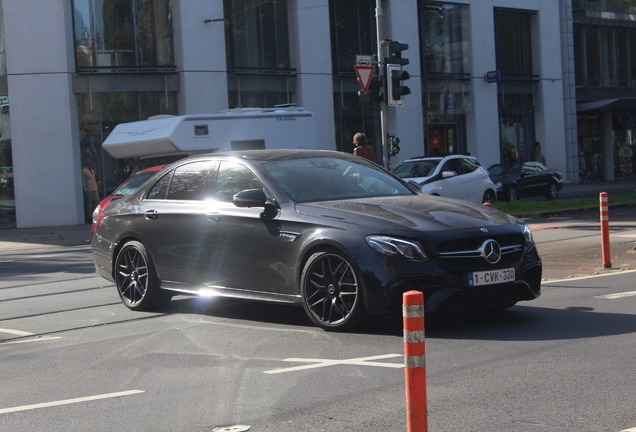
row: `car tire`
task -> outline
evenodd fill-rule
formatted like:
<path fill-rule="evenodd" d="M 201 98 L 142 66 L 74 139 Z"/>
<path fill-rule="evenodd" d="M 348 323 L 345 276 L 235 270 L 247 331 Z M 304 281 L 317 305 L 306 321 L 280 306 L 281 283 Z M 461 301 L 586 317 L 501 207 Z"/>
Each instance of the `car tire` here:
<path fill-rule="evenodd" d="M 507 193 L 509 203 L 510 202 L 514 202 L 519 200 L 519 195 L 518 188 L 514 185 L 510 185 L 508 188 Z"/>
<path fill-rule="evenodd" d="M 548 193 L 545 195 L 546 199 L 550 200 L 558 198 L 559 191 L 557 183 L 553 181 L 551 181 L 548 185 Z"/>
<path fill-rule="evenodd" d="M 120 249 L 115 262 L 115 281 L 120 298 L 126 307 L 132 310 L 141 311 L 157 308 L 168 302 L 172 296 L 169 292 L 161 290 L 153 262 L 144 245 L 137 241 L 129 241 Z"/>
<path fill-rule="evenodd" d="M 493 204 L 496 200 L 496 197 L 495 192 L 490 189 L 489 189 L 485 191 L 482 200 L 482 204 L 489 203 Z"/>
<path fill-rule="evenodd" d="M 320 251 L 312 255 L 305 264 L 301 278 L 302 303 L 306 313 L 314 324 L 326 330 L 347 331 L 359 326 L 366 318 L 361 280 L 359 273 L 354 266 L 342 253 L 335 251 Z"/>

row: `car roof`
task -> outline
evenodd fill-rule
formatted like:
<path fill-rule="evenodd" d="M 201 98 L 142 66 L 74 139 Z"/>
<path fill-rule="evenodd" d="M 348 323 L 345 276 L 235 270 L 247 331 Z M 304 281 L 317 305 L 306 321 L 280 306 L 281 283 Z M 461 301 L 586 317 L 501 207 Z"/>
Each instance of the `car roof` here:
<path fill-rule="evenodd" d="M 440 160 L 448 158 L 464 158 L 477 159 L 473 156 L 472 156 L 468 153 L 463 154 L 461 153 L 454 153 L 452 154 L 445 155 L 429 156 L 421 156 L 407 159 L 403 162 L 417 161 L 424 160 Z"/>
<path fill-rule="evenodd" d="M 135 173 L 135 175 L 140 173 L 154 171 L 158 171 L 164 168 L 168 164 L 163 164 L 165 165 L 160 165 L 147 168 L 146 168 Z"/>

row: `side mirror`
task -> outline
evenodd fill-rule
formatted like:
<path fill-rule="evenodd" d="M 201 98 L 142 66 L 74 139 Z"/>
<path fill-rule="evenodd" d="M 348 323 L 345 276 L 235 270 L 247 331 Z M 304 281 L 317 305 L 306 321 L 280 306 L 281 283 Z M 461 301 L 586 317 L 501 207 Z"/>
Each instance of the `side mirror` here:
<path fill-rule="evenodd" d="M 233 196 L 233 204 L 237 207 L 247 208 L 256 207 L 261 207 L 265 210 L 261 213 L 261 217 L 274 217 L 278 212 L 278 208 L 276 204 L 269 201 L 267 196 L 262 189 L 252 189 L 250 190 L 246 190 L 239 192 Z"/>
<path fill-rule="evenodd" d="M 442 178 L 446 178 L 453 177 L 457 175 L 455 172 L 451 171 L 443 171 L 442 174 Z"/>
<path fill-rule="evenodd" d="M 252 189 L 250 190 L 246 190 L 239 192 L 233 196 L 233 204 L 238 207 L 265 207 L 268 197 L 262 189 Z"/>

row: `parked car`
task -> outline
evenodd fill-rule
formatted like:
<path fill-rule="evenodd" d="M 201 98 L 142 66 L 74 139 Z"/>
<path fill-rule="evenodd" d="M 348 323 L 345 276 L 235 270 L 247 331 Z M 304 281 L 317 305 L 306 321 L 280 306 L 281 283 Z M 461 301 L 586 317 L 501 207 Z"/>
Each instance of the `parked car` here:
<path fill-rule="evenodd" d="M 485 168 L 478 162 L 476 158 L 469 155 L 450 155 L 442 157 L 420 157 L 407 160 L 397 165 L 394 170 L 394 174 L 408 181 L 415 182 L 424 193 L 446 197 L 460 199 L 482 204 L 497 201 L 496 187 L 491 180 Z"/>
<path fill-rule="evenodd" d="M 102 200 L 95 209 L 92 214 L 92 224 L 91 229 L 93 233 L 97 224 L 103 216 L 104 209 L 113 201 L 124 197 L 135 191 L 156 173 L 167 165 L 160 165 L 141 170 L 134 173 L 125 181 L 110 195 Z"/>
<path fill-rule="evenodd" d="M 561 173 L 557 170 L 547 168 L 539 162 L 533 161 L 522 163 L 511 163 L 497 164 L 487 168 L 491 179 L 496 184 L 497 188 L 498 198 L 510 201 L 516 201 L 520 198 L 540 196 L 544 196 L 549 200 L 557 198 L 563 186 L 563 178 Z"/>
<path fill-rule="evenodd" d="M 530 230 L 523 222 L 493 208 L 474 203 L 443 199 L 420 193 L 380 167 L 364 159 L 341 152 L 310 150 L 253 150 L 191 157 L 171 164 L 129 196 L 109 204 L 93 235 L 92 250 L 97 273 L 115 283 L 121 301 L 133 311 L 159 308 L 177 294 L 219 296 L 302 305 L 310 319 L 318 326 L 329 330 L 348 330 L 369 318 L 402 311 L 402 293 L 415 289 L 424 292 L 426 311 L 481 309 L 504 309 L 539 296 L 542 267 Z"/>

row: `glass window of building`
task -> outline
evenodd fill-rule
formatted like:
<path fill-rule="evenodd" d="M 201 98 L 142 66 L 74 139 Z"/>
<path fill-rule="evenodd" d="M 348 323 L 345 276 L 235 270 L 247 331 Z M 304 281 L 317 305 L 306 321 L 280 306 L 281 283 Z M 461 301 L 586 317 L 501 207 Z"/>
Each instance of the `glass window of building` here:
<path fill-rule="evenodd" d="M 442 74 L 462 75 L 468 73 L 470 69 L 469 63 L 468 16 L 468 9 L 466 5 L 420 2 L 420 40 L 422 52 L 422 72 L 427 75 Z"/>
<path fill-rule="evenodd" d="M 0 229 L 15 228 L 16 224 L 15 203 L 11 139 L 11 135 L 9 117 L 9 104 L 6 63 L 4 36 L 2 0 L 0 0 Z"/>
<path fill-rule="evenodd" d="M 533 160 L 534 156 L 533 148 L 535 140 L 535 128 L 534 99 L 538 77 L 533 74 L 532 51 L 533 44 L 531 27 L 535 14 L 530 12 L 501 9 L 495 9 L 495 33 L 497 68 L 501 74 L 501 80 L 498 85 L 499 125 L 500 129 L 500 156 L 502 162 Z"/>
<path fill-rule="evenodd" d="M 531 27 L 531 19 L 534 14 L 502 9 L 495 10 L 496 52 L 497 68 L 500 72 L 502 76 L 529 77 L 533 76 L 532 50 Z"/>
<path fill-rule="evenodd" d="M 74 28 L 76 64 L 79 71 L 91 70 L 170 67 L 174 68 L 175 62 L 174 57 L 172 23 L 172 0 L 73 0 L 74 14 Z"/>
<path fill-rule="evenodd" d="M 466 151 L 466 107 L 470 105 L 469 77 L 470 65 L 469 56 L 468 5 L 419 1 L 419 24 L 422 76 L 425 143 L 424 153 L 428 155 L 448 154 Z"/>
<path fill-rule="evenodd" d="M 636 87 L 636 54 L 633 48 L 636 47 L 636 29 L 606 26 L 574 24 L 575 73 L 577 85 L 589 87 Z"/>
<path fill-rule="evenodd" d="M 336 133 L 336 150 L 352 153 L 354 148 L 353 137 L 357 132 L 365 133 L 370 144 L 375 150 L 376 155 L 380 156 L 380 131 L 375 129 L 375 125 L 379 123 L 379 113 L 378 104 L 372 103 L 361 103 L 358 93 L 361 89 L 360 84 L 357 80 L 354 68 L 357 54 L 371 56 L 377 53 L 377 48 L 375 14 L 375 0 L 331 0 L 329 4 L 330 8 L 332 61 L 334 77 L 334 106 Z"/>
<path fill-rule="evenodd" d="M 226 48 L 228 71 L 229 107 L 270 107 L 275 105 L 293 103 L 293 94 L 295 90 L 295 69 L 293 69 L 290 54 L 289 27 L 287 5 L 287 0 L 224 0 L 224 11 L 226 30 Z"/>

